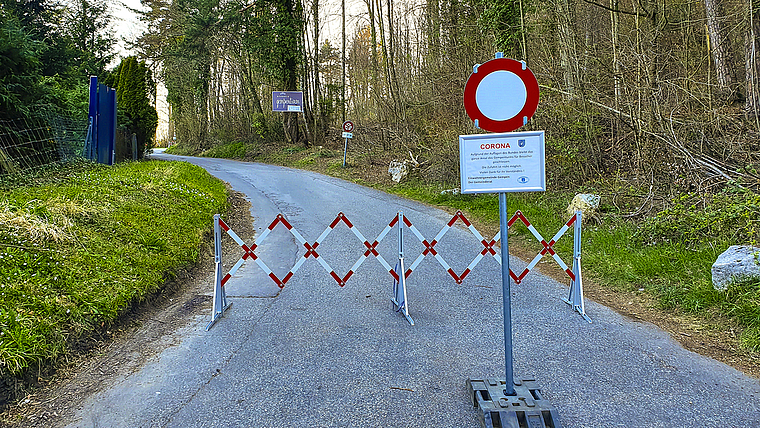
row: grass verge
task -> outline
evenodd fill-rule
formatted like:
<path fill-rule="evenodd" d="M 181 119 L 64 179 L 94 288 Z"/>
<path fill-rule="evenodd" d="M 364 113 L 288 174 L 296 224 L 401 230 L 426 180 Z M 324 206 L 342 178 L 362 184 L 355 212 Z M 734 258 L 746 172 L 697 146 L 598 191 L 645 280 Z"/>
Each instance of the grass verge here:
<path fill-rule="evenodd" d="M 55 365 L 58 359 L 65 358 L 80 339 L 111 324 L 127 309 L 159 291 L 167 278 L 171 277 L 180 269 L 196 261 L 203 238 L 210 230 L 213 215 L 225 209 L 227 202 L 226 187 L 202 169 L 186 163 L 149 161 L 123 164 L 109 167 L 86 163 L 65 166 L 33 184 L 0 188 L 0 360 L 3 379 L 11 379 Z"/>

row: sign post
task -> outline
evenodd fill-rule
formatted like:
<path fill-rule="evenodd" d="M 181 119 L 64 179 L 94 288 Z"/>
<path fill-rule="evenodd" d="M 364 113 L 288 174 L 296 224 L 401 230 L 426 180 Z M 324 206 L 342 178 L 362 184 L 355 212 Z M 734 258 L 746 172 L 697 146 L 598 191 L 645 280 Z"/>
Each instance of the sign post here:
<path fill-rule="evenodd" d="M 499 193 L 499 199 L 505 362 L 505 380 L 501 382 L 494 380 L 468 379 L 467 384 L 473 404 L 481 409 L 480 418 L 485 428 L 493 428 L 495 419 L 499 421 L 497 426 L 521 427 L 519 420 L 525 420 L 530 427 L 543 427 L 561 428 L 557 412 L 543 397 L 533 379 L 514 380 L 508 230 L 507 192 L 546 191 L 545 173 L 544 132 L 512 132 L 525 125 L 535 112 L 539 97 L 538 82 L 525 63 L 505 58 L 498 52 L 496 58 L 474 68 L 465 86 L 464 103 L 466 111 L 477 128 L 498 133 L 459 136 L 461 193 Z"/>
<path fill-rule="evenodd" d="M 462 194 L 483 193 L 499 193 L 501 255 L 502 259 L 502 277 L 506 382 L 504 392 L 505 396 L 514 396 L 511 307 L 510 277 L 508 239 L 508 216 L 507 192 L 545 191 L 545 143 L 543 130 L 533 132 L 513 132 L 494 134 L 465 135 L 459 137 L 460 161 L 460 186 Z"/>
<path fill-rule="evenodd" d="M 508 209 L 506 193 L 499 193 L 500 227 L 502 270 L 503 315 L 504 323 L 505 368 L 506 379 L 505 384 L 504 394 L 508 396 L 516 396 L 514 388 L 512 332 L 511 319 L 511 302 L 510 279 L 509 251 L 508 246 Z"/>
<path fill-rule="evenodd" d="M 343 123 L 342 127 L 343 133 L 342 131 L 342 136 L 344 139 L 344 149 L 343 165 L 344 169 L 346 166 L 347 144 L 349 138 L 350 140 L 353 136 L 354 125 L 352 121 L 347 120 Z"/>

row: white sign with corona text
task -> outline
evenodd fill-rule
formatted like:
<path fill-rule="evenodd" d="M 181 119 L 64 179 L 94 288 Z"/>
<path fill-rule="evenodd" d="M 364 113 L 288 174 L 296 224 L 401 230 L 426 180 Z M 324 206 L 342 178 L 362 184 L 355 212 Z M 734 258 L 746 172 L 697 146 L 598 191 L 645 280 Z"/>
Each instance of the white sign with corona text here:
<path fill-rule="evenodd" d="M 461 193 L 498 193 L 540 191 L 546 191 L 545 166 L 545 143 L 543 131 L 532 131 L 528 132 L 515 132 L 491 134 L 465 135 L 459 136 Z"/>

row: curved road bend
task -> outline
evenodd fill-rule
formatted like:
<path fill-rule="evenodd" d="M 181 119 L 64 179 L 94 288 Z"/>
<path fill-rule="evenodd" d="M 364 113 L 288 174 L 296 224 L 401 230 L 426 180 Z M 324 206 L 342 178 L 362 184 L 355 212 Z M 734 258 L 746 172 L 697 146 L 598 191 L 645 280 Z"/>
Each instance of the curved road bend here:
<path fill-rule="evenodd" d="M 176 342 L 135 373 L 121 375 L 112 387 L 81 402 L 75 419 L 67 427 L 165 427 L 169 428 L 212 427 L 480 427 L 476 411 L 471 407 L 465 385 L 466 378 L 504 378 L 504 361 L 499 264 L 486 257 L 460 286 L 429 256 L 409 279 L 408 300 L 415 327 L 390 308 L 391 279 L 376 260 L 370 256 L 343 289 L 310 257 L 281 292 L 251 261 L 225 287 L 234 307 L 208 333 L 203 330 L 209 316 L 195 318 L 187 327 L 176 332 Z M 649 324 L 632 321 L 603 306 L 587 301 L 586 309 L 594 322 L 590 325 L 561 302 L 569 289 L 564 285 L 532 272 L 520 286 L 512 285 L 515 377 L 534 376 L 548 399 L 557 407 L 563 427 L 760 427 L 760 382 L 726 365 L 685 350 L 661 330 Z M 280 213 L 310 242 L 314 242 L 340 211 L 372 242 L 401 209 L 429 241 L 451 217 L 450 213 L 316 173 L 254 163 L 155 154 L 153 158 L 182 160 L 200 165 L 248 197 L 258 234 Z M 341 224 L 316 250 L 342 276 L 366 248 Z M 279 226 L 256 252 L 281 277 L 306 250 Z M 460 273 L 482 248 L 467 230 L 454 227 L 435 248 Z M 394 229 L 377 247 L 388 263 L 395 263 L 397 234 Z M 407 267 L 421 251 L 421 245 L 411 233 L 405 233 Z M 513 258 L 514 270 L 522 269 L 524 262 Z"/>

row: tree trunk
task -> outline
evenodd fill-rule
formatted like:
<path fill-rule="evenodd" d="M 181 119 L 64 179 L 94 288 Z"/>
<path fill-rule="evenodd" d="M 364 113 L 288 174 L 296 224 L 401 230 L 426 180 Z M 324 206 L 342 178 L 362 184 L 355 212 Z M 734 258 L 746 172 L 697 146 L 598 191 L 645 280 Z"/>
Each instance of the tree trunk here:
<path fill-rule="evenodd" d="M 436 70 L 442 62 L 441 55 L 441 16 L 439 4 L 439 0 L 428 0 L 426 3 L 426 11 L 425 15 L 426 21 L 426 33 L 427 58 L 428 66 Z"/>
<path fill-rule="evenodd" d="M 286 91 L 297 91 L 298 69 L 298 61 L 299 49 L 297 37 L 292 43 L 284 59 L 284 76 L 283 81 Z M 298 113 L 283 113 L 284 117 L 284 128 L 286 141 L 291 144 L 296 144 L 300 142 L 301 138 L 298 121 Z M 299 20 L 297 7 L 293 0 L 284 0 L 282 12 L 288 14 L 291 23 Z"/>
<path fill-rule="evenodd" d="M 383 63 L 385 71 L 387 87 L 387 93 L 393 102 L 393 108 L 395 113 L 396 98 L 395 100 L 396 92 L 393 90 L 390 59 L 389 60 L 388 44 L 386 40 L 386 34 L 382 12 L 382 5 L 381 0 L 376 0 L 377 4 L 378 22 L 380 33 L 380 43 L 382 47 Z"/>
<path fill-rule="evenodd" d="M 321 90 L 320 83 L 319 52 L 320 47 L 319 40 L 319 0 L 313 0 L 314 37 L 313 78 L 313 104 L 312 108 L 313 124 L 313 136 L 312 140 L 315 145 L 321 143 L 322 137 L 322 131 L 321 133 L 323 119 L 320 107 Z"/>
<path fill-rule="evenodd" d="M 611 34 L 613 62 L 614 95 L 614 108 L 619 111 L 620 107 L 620 101 L 622 93 L 621 82 L 622 77 L 621 66 L 619 56 L 619 14 L 618 10 L 619 6 L 619 0 L 610 0 L 611 16 Z"/>
<path fill-rule="evenodd" d="M 555 11 L 555 16 L 557 24 L 560 60 L 560 64 L 563 75 L 565 89 L 567 93 L 574 95 L 577 89 L 578 83 L 578 61 L 576 47 L 574 20 L 571 11 L 569 0 L 557 0 Z"/>
<path fill-rule="evenodd" d="M 390 74 L 389 78 L 391 82 L 390 90 L 394 95 L 394 99 L 396 102 L 395 109 L 398 109 L 397 100 L 400 93 L 397 76 L 396 75 L 395 52 L 395 45 L 394 41 L 395 33 L 394 34 L 393 0 L 387 0 L 387 9 L 389 28 L 389 36 L 388 40 L 389 48 L 389 59 L 388 57 Z"/>
<path fill-rule="evenodd" d="M 748 26 L 746 36 L 745 64 L 746 80 L 746 94 L 745 111 L 748 117 L 754 118 L 759 131 L 760 129 L 760 88 L 760 0 L 748 0 Z"/>
<path fill-rule="evenodd" d="M 374 0 L 365 0 L 368 7 L 371 42 L 371 83 L 372 93 L 376 92 L 377 87 L 378 73 L 377 44 L 377 36 L 375 24 L 375 4 Z"/>
<path fill-rule="evenodd" d="M 728 102 L 734 102 L 737 98 L 737 91 L 735 73 L 733 65 L 731 61 L 732 55 L 731 45 L 726 35 L 723 10 L 723 0 L 705 0 L 705 4 L 707 23 L 707 28 L 715 72 L 717 79 L 717 97 Z"/>

